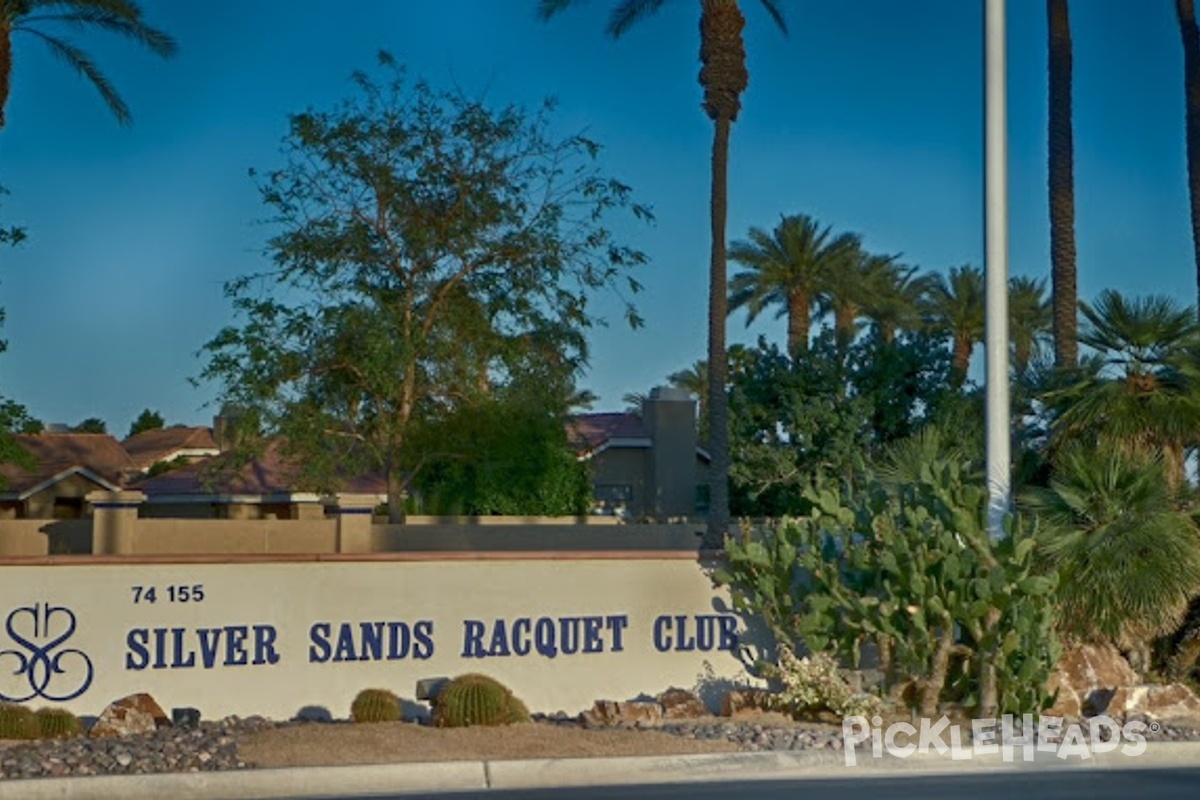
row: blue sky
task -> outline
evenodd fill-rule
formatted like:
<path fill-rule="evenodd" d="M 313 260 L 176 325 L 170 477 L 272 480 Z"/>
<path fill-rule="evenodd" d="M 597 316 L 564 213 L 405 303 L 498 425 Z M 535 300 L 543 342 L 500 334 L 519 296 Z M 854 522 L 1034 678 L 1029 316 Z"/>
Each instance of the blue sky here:
<path fill-rule="evenodd" d="M 0 253 L 0 306 L 7 308 L 9 351 L 0 357 L 0 393 L 23 402 L 43 421 L 72 423 L 98 415 L 120 436 L 145 406 L 161 411 L 170 423 L 205 423 L 216 388 L 188 385 L 203 365 L 195 353 L 231 317 L 221 283 L 264 265 L 265 213 L 247 170 L 275 165 L 288 113 L 328 106 L 349 93 L 348 73 L 371 68 L 381 47 L 436 86 L 453 82 L 505 104 L 557 97 L 562 131 L 584 129 L 605 145 L 604 165 L 655 210 L 656 225 L 621 228 L 626 240 L 649 254 L 639 305 L 648 326 L 629 332 L 615 299 L 601 303 L 611 322 L 592 336 L 592 365 L 583 383 L 602 397 L 597 408 L 620 408 L 623 393 L 644 390 L 705 355 L 710 126 L 699 107 L 696 1 L 676 0 L 616 43 L 602 34 L 609 2 L 586 2 L 546 24 L 535 19 L 533 0 L 208 0 L 203 3 L 144 0 L 149 21 L 177 37 L 181 53 L 165 63 L 127 42 L 98 33 L 73 35 L 117 84 L 135 114 L 132 128 L 120 129 L 92 89 L 30 36 L 18 37 L 7 127 L 0 132 L 0 183 L 9 189 L 2 220 L 28 227 L 30 238 L 21 248 Z M 750 83 L 732 139 L 728 237 L 740 238 L 752 224 L 771 228 L 782 213 L 808 213 L 839 229 L 862 232 L 869 247 L 933 270 L 982 260 L 982 0 L 863 1 L 781 0 L 792 32 L 782 37 L 756 2 L 746 1 Z M 1168 293 L 1195 302 L 1185 179 L 1181 48 L 1170 0 L 1077 0 L 1071 5 L 1075 52 L 1076 175 L 1080 292 L 1086 298 L 1109 286 L 1131 293 Z M 1008 0 L 1011 272 L 1042 276 L 1049 274 L 1045 173 L 1045 2 Z M 730 320 L 731 341 L 782 340 L 782 323 L 764 317 L 749 329 L 737 316 Z"/>

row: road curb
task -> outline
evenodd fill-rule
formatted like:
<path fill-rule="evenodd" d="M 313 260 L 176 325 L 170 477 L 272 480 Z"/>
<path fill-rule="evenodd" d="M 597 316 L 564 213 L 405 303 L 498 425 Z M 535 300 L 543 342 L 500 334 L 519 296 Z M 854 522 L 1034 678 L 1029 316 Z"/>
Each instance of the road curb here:
<path fill-rule="evenodd" d="M 281 798 L 320 798 L 355 795 L 423 793 L 493 789 L 503 790 L 610 785 L 634 785 L 745 780 L 882 778 L 937 774 L 974 773 L 1042 769 L 1192 767 L 1200 765 L 1200 742 L 1150 742 L 1140 756 L 1126 756 L 1117 751 L 1098 754 L 1086 760 L 1075 757 L 1061 759 L 1051 752 L 1037 752 L 1035 761 L 1025 762 L 1019 755 L 1008 763 L 998 755 L 982 755 L 959 761 L 933 752 L 902 758 L 890 756 L 875 758 L 860 752 L 857 765 L 849 767 L 841 750 L 744 752 L 640 757 L 421 762 L 395 764 L 238 770 L 226 772 L 188 773 L 0 780 L 0 800 L 155 800 L 174 796 L 197 800 L 277 800 Z"/>

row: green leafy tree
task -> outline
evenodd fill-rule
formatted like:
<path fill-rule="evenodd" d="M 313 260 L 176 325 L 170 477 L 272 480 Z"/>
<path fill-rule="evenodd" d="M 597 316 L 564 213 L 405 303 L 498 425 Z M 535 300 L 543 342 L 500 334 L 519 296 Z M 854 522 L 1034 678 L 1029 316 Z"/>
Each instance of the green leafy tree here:
<path fill-rule="evenodd" d="M 89 417 L 70 429 L 75 433 L 100 434 L 107 434 L 107 425 L 102 419 L 94 417 Z"/>
<path fill-rule="evenodd" d="M 746 308 L 748 326 L 768 307 L 778 306 L 778 316 L 786 316 L 788 353 L 797 357 L 808 350 L 812 311 L 820 293 L 834 280 L 831 276 L 840 271 L 852 269 L 859 259 L 859 237 L 852 234 L 834 234 L 829 226 L 822 228 L 816 220 L 806 215 L 785 216 L 771 233 L 756 227 L 750 229 L 747 240 L 735 241 L 730 249 L 730 258 L 745 267 L 745 271 L 736 274 L 730 283 L 731 295 L 729 305 L 731 311 Z"/>
<path fill-rule="evenodd" d="M 332 110 L 293 115 L 284 145 L 285 165 L 265 176 L 260 187 L 278 230 L 267 247 L 275 268 L 270 274 L 244 276 L 225 287 L 241 323 L 224 329 L 202 349 L 209 359 L 200 377 L 220 383 L 223 402 L 246 411 L 242 425 L 251 444 L 263 436 L 281 437 L 286 453 L 302 464 L 304 483 L 328 491 L 345 472 L 378 471 L 387 477 L 389 518 L 403 522 L 405 491 L 424 466 L 444 455 L 430 432 L 465 409 L 482 406 L 496 389 L 519 380 L 566 404 L 587 356 L 585 331 L 598 321 L 587 310 L 588 295 L 600 289 L 638 291 L 629 270 L 644 262 L 644 254 L 617 241 L 607 224 L 619 214 L 649 220 L 649 210 L 633 202 L 629 187 L 603 174 L 597 163 L 601 146 L 583 136 L 554 136 L 548 104 L 533 115 L 517 107 L 492 108 L 457 92 L 439 92 L 423 82 L 408 83 L 390 55 L 380 54 L 384 82 L 356 73 L 356 94 Z M 636 327 L 642 321 L 627 303 L 627 320 Z"/>
<path fill-rule="evenodd" d="M 700 83 L 705 97 L 702 106 L 714 126 L 711 166 L 709 295 L 708 300 L 708 346 L 709 384 L 707 388 L 709 425 L 710 477 L 710 496 L 705 546 L 718 548 L 729 527 L 729 410 L 727 392 L 728 356 L 726 342 L 728 295 L 726 237 L 728 162 L 730 131 L 741 109 L 741 96 L 750 82 L 742 34 L 745 22 L 738 0 L 700 0 Z M 660 10 L 666 0 L 619 0 L 611 11 L 607 31 L 617 39 L 640 20 Z M 539 0 L 539 13 L 544 20 L 570 6 L 573 0 Z M 778 28 L 786 33 L 786 24 L 777 0 L 759 0 Z"/>
<path fill-rule="evenodd" d="M 1131 662 L 1144 671 L 1149 665 L 1149 640 L 1173 632 L 1182 620 L 1190 598 L 1200 591 L 1200 530 L 1189 515 L 1177 509 L 1160 458 L 1141 460 L 1117 450 L 1075 445 L 1061 452 L 1048 487 L 1028 489 L 1021 497 L 1021 506 L 1038 517 L 1047 568 L 1059 573 L 1060 626 L 1067 635 L 1087 641 L 1110 642 L 1131 654 Z"/>
<path fill-rule="evenodd" d="M 163 428 L 165 424 L 164 418 L 158 412 L 147 409 L 143 410 L 131 425 L 128 436 L 131 437 L 139 433 Z"/>
<path fill-rule="evenodd" d="M 458 411 L 435 430 L 443 456 L 432 460 L 416 479 L 416 489 L 426 513 L 441 514 L 547 516 L 585 515 L 588 511 L 591 493 L 588 471 L 569 449 L 563 416 L 550 410 L 537 408 L 519 397 L 502 396 Z"/>
<path fill-rule="evenodd" d="M 158 56 L 171 57 L 177 50 L 176 44 L 171 36 L 145 23 L 140 5 L 132 0 L 0 0 L 0 129 L 6 124 L 5 111 L 10 93 L 13 68 L 12 40 L 15 33 L 25 34 L 42 41 L 55 55 L 91 83 L 120 123 L 127 124 L 131 119 L 129 108 L 109 80 L 88 55 L 66 38 L 47 32 L 44 28 L 93 29 L 115 33 L 143 45 Z"/>
<path fill-rule="evenodd" d="M 983 271 L 977 267 L 967 265 L 951 268 L 948 275 L 937 273 L 928 279 L 924 301 L 925 317 L 931 329 L 949 337 L 952 342 L 952 363 L 959 382 L 965 381 L 974 347 L 983 339 L 985 320 L 985 284 Z"/>

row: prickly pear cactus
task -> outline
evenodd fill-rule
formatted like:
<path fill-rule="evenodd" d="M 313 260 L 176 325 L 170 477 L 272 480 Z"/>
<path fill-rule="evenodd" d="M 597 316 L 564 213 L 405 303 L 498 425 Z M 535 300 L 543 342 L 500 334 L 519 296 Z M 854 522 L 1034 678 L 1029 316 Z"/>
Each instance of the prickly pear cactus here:
<path fill-rule="evenodd" d="M 433 721 L 437 727 L 491 726 L 524 722 L 529 721 L 528 709 L 502 684 L 492 678 L 478 674 L 466 674 L 452 680 L 439 693 L 434 703 Z"/>
<path fill-rule="evenodd" d="M 39 733 L 41 738 L 72 738 L 78 736 L 81 732 L 81 728 L 78 718 L 66 709 L 46 707 L 38 710 L 34 715 Z"/>
<path fill-rule="evenodd" d="M 39 735 L 38 725 L 33 713 L 28 707 L 7 703 L 0 703 L 0 739 L 36 739 Z"/>
<path fill-rule="evenodd" d="M 385 689 L 367 689 L 359 693 L 354 700 L 351 707 L 351 717 L 354 722 L 367 723 L 399 721 L 401 716 L 400 702 L 398 697 L 390 691 Z"/>

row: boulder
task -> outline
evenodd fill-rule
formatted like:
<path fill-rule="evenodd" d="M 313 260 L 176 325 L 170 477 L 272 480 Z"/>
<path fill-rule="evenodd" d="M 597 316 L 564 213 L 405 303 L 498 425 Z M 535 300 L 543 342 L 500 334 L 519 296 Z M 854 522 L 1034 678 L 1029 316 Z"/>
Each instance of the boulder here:
<path fill-rule="evenodd" d="M 638 701 L 622 702 L 603 700 L 597 700 L 591 709 L 580 714 L 580 720 L 586 727 L 651 727 L 659 724 L 663 717 L 663 707 L 656 701 Z"/>
<path fill-rule="evenodd" d="M 679 688 L 671 687 L 656 698 L 658 703 L 662 708 L 662 715 L 664 719 L 692 719 L 709 716 L 708 707 L 692 692 Z"/>
<path fill-rule="evenodd" d="M 771 693 L 763 689 L 744 688 L 729 691 L 722 700 L 722 716 L 735 718 L 758 715 L 769 709 Z"/>
<path fill-rule="evenodd" d="M 1147 719 L 1161 721 L 1182 720 L 1193 721 L 1200 720 L 1200 700 L 1187 686 L 1176 683 L 1167 685 L 1146 685 L 1128 686 L 1117 689 L 1110 701 L 1106 712 L 1109 716 L 1118 717 L 1136 716 Z"/>
<path fill-rule="evenodd" d="M 171 721 L 160 705 L 149 694 L 139 693 L 117 700 L 106 707 L 89 731 L 89 736 L 101 738 L 108 737 L 117 737 L 151 732 L 159 727 L 170 726 Z"/>
<path fill-rule="evenodd" d="M 1057 702 L 1046 714 L 1067 717 L 1105 713 L 1114 692 L 1121 687 L 1136 685 L 1139 679 L 1129 663 L 1116 648 L 1109 645 L 1082 644 L 1071 646 L 1065 649 L 1048 683 L 1048 689 L 1059 691 Z"/>

